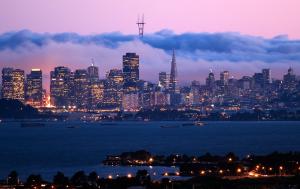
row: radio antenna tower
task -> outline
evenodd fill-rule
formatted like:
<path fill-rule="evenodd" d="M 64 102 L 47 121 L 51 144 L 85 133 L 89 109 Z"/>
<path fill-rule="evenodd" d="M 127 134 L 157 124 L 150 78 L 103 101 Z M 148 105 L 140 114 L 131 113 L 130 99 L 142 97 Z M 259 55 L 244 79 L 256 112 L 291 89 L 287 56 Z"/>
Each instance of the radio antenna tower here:
<path fill-rule="evenodd" d="M 139 35 L 142 39 L 144 32 L 144 26 L 146 23 L 144 21 L 144 15 L 143 13 L 142 17 L 141 19 L 139 15 L 138 18 L 137 22 L 139 33 Z"/>

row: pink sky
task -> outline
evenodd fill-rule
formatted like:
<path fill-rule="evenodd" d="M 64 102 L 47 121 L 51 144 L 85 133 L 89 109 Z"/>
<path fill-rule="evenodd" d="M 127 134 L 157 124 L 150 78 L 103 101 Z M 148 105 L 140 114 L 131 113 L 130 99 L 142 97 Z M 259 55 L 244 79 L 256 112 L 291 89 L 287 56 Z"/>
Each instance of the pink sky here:
<path fill-rule="evenodd" d="M 35 32 L 76 32 L 82 34 L 101 33 L 106 32 L 119 31 L 123 33 L 137 33 L 137 29 L 135 24 L 138 14 L 144 13 L 146 21 L 146 32 L 153 32 L 165 29 L 170 29 L 177 33 L 190 32 L 226 32 L 230 31 L 245 34 L 264 36 L 269 38 L 277 35 L 286 34 L 293 39 L 300 39 L 300 15 L 299 10 L 300 4 L 300 0 L 0 0 L 0 33 L 8 31 L 24 29 L 29 29 Z"/>

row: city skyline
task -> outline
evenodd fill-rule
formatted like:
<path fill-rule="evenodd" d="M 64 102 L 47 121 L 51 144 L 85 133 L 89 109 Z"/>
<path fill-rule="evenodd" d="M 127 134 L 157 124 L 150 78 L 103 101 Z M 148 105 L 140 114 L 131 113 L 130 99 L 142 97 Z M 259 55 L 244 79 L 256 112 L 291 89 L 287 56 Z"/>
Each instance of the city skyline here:
<path fill-rule="evenodd" d="M 42 68 L 45 79 L 50 77 L 51 68 L 61 65 L 74 69 L 88 67 L 91 63 L 91 57 L 99 68 L 100 77 L 103 78 L 109 70 L 113 68 L 120 69 L 121 56 L 127 52 L 134 52 L 140 55 L 140 65 L 141 73 L 140 78 L 154 82 L 158 81 L 153 73 L 170 70 L 168 65 L 172 49 L 176 49 L 179 84 L 182 85 L 191 80 L 198 80 L 205 83 L 207 70 L 213 69 L 215 73 L 228 70 L 238 77 L 251 74 L 265 68 L 271 68 L 273 77 L 278 78 L 284 74 L 284 69 L 290 66 L 294 68 L 296 74 L 300 73 L 300 28 L 296 21 L 300 20 L 297 8 L 300 2 L 296 0 L 283 1 L 279 0 L 253 1 L 248 0 L 241 2 L 237 0 L 220 1 L 216 0 L 210 1 L 206 0 L 202 1 L 188 0 L 183 2 L 165 1 L 130 0 L 126 2 L 127 9 L 123 9 L 124 2 L 119 0 L 107 1 L 86 1 L 82 10 L 82 1 L 47 1 L 41 2 L 30 0 L 20 2 L 3 0 L 0 9 L 2 13 L 0 17 L 1 24 L 0 29 L 0 70 L 4 67 L 16 67 L 29 72 L 31 68 Z M 138 38 L 138 28 L 136 22 L 143 14 L 145 19 L 144 38 Z M 31 7 L 40 7 L 34 11 Z M 48 80 L 43 84 L 49 86 Z"/>
<path fill-rule="evenodd" d="M 293 94 L 299 90 L 299 81 L 300 77 L 294 73 L 293 68 L 289 67 L 286 73 L 279 79 L 272 78 L 272 70 L 268 68 L 264 68 L 260 72 L 254 73 L 250 76 L 243 76 L 239 78 L 233 78 L 230 71 L 226 70 L 219 73 L 219 77 L 211 70 L 207 75 L 205 84 L 200 84 L 200 82 L 195 80 L 189 81 L 189 85 L 178 86 L 176 54 L 174 49 L 170 63 L 170 72 L 166 72 L 162 71 L 157 74 L 158 82 L 153 83 L 139 78 L 140 72 L 140 55 L 131 52 L 123 55 L 122 69 L 118 69 L 112 68 L 106 75 L 104 80 L 99 77 L 99 67 L 95 66 L 93 58 L 91 65 L 84 69 L 78 68 L 74 70 L 64 66 L 59 66 L 52 68 L 50 82 L 50 91 L 43 90 L 43 70 L 34 68 L 28 75 L 24 70 L 8 67 L 2 69 L 2 98 L 7 99 L 15 99 L 27 104 L 41 108 L 45 107 L 49 108 L 54 107 L 72 111 L 87 111 L 94 110 L 135 112 L 143 109 L 147 109 L 155 107 L 176 108 L 198 108 L 205 105 L 210 111 L 217 107 L 213 104 L 217 103 L 219 108 L 224 108 L 235 111 L 243 109 L 248 111 L 258 106 L 257 101 L 261 101 L 259 105 L 265 108 L 273 105 L 275 109 L 283 106 L 276 102 L 278 98 L 284 100 L 284 94 Z"/>

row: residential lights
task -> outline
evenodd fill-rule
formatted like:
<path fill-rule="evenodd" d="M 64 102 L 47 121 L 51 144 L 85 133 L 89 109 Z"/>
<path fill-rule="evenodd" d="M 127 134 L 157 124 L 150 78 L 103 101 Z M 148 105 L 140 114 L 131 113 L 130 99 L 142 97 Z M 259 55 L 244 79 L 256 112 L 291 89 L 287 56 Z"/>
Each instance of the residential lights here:
<path fill-rule="evenodd" d="M 283 166 L 279 166 L 279 169 L 282 170 L 283 170 Z"/>

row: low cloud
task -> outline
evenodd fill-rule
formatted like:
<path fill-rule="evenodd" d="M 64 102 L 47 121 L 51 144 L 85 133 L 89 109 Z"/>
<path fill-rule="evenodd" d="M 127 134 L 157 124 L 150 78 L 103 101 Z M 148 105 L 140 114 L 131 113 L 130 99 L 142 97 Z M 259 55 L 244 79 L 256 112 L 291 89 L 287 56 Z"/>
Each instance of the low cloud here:
<path fill-rule="evenodd" d="M 5 33 L 0 36 L 0 68 L 8 66 L 25 69 L 28 73 L 31 68 L 42 68 L 45 76 L 45 82 L 46 88 L 48 88 L 49 72 L 56 66 L 60 65 L 67 66 L 74 70 L 78 68 L 85 68 L 91 64 L 91 58 L 95 59 L 96 64 L 99 66 L 101 77 L 105 77 L 105 72 L 112 68 L 121 68 L 122 62 L 122 55 L 128 52 L 135 52 L 140 55 L 141 67 L 141 77 L 146 80 L 157 81 L 159 71 L 165 71 L 169 72 L 170 68 L 171 51 L 175 48 L 178 65 L 179 78 L 182 84 L 194 79 L 204 81 L 210 67 L 217 73 L 223 70 L 229 70 L 233 76 L 238 77 L 245 75 L 251 75 L 263 68 L 271 68 L 273 73 L 274 77 L 280 77 L 285 73 L 289 66 L 293 66 L 296 71 L 300 70 L 300 41 L 296 40 L 289 40 L 287 36 L 280 36 L 270 39 L 233 33 L 193 33 L 175 34 L 171 31 L 166 30 L 151 34 L 147 34 L 141 40 L 133 35 L 124 35 L 120 33 L 110 33 L 95 35 L 81 35 L 74 33 L 65 33 L 53 34 L 45 33 L 41 34 L 32 32 L 27 30 L 22 31 Z"/>

